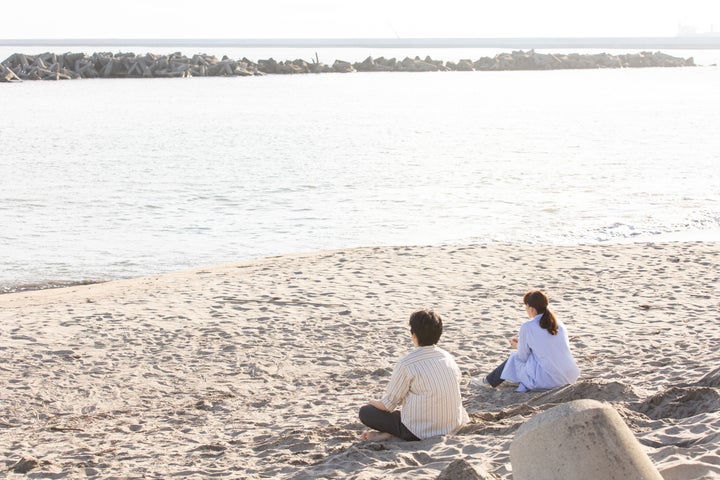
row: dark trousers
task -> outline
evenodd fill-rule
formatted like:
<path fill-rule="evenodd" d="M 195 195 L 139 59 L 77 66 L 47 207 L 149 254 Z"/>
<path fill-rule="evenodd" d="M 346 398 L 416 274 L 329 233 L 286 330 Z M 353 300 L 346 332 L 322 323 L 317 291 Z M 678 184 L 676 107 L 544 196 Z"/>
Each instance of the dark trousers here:
<path fill-rule="evenodd" d="M 496 387 L 505 381 L 501 377 L 502 372 L 508 360 L 506 360 L 492 371 L 486 378 L 487 382 L 493 387 Z"/>
<path fill-rule="evenodd" d="M 404 440 L 411 441 L 416 441 L 420 440 L 401 422 L 401 416 L 399 411 L 388 412 L 377 408 L 371 405 L 364 405 L 359 412 L 359 418 L 363 424 L 372 429 L 382 432 L 389 433 Z"/>

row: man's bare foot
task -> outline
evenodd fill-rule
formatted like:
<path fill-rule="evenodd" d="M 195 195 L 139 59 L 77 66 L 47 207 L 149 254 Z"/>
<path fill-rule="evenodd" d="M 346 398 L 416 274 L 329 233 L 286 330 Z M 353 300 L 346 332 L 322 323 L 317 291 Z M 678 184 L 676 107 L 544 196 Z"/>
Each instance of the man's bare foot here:
<path fill-rule="evenodd" d="M 364 441 L 379 441 L 388 440 L 394 437 L 389 433 L 368 430 L 362 433 L 359 438 Z"/>

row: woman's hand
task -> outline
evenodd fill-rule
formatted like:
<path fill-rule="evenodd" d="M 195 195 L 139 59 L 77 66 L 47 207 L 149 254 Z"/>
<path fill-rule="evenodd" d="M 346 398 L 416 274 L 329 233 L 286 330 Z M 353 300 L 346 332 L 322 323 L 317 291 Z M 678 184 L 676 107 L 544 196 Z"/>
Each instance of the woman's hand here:
<path fill-rule="evenodd" d="M 518 339 L 517 337 L 513 337 L 509 339 L 509 343 L 512 349 L 517 349 L 518 345 Z"/>

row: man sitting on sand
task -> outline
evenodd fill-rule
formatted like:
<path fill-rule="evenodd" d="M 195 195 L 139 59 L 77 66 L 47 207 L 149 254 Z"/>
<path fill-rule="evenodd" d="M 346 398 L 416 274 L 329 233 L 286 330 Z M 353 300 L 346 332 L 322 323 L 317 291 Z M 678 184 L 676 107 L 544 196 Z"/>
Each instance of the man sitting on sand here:
<path fill-rule="evenodd" d="M 379 400 L 374 400 L 360 409 L 359 416 L 362 423 L 375 430 L 362 433 L 360 440 L 387 440 L 394 436 L 409 441 L 415 441 L 435 436 L 445 435 L 456 430 L 468 421 L 468 416 L 462 404 L 460 389 L 461 372 L 453 358 L 448 352 L 436 346 L 443 329 L 441 317 L 431 310 L 419 310 L 411 315 L 409 322 L 412 341 L 416 348 L 399 360 L 393 372 L 384 396 Z M 397 406 L 402 406 L 402 410 L 396 410 Z"/>

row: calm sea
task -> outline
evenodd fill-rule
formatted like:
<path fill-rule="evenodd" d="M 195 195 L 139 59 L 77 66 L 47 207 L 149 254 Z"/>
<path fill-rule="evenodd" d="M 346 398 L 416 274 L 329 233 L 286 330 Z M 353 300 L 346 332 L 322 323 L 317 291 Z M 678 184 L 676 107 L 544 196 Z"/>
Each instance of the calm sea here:
<path fill-rule="evenodd" d="M 286 253 L 370 245 L 513 242 L 563 244 L 680 239 L 720 240 L 720 87 L 720 67 L 520 72 L 370 73 L 222 78 L 99 80 L 0 84 L 0 287 L 28 283 L 117 279 Z M 230 57 L 289 59 L 311 57 L 284 52 L 263 55 L 228 51 Z M 479 58 L 481 53 L 427 52 L 436 59 Z M 331 56 L 358 62 L 368 55 L 346 51 Z M 91 53 L 98 49 L 71 49 Z"/>

